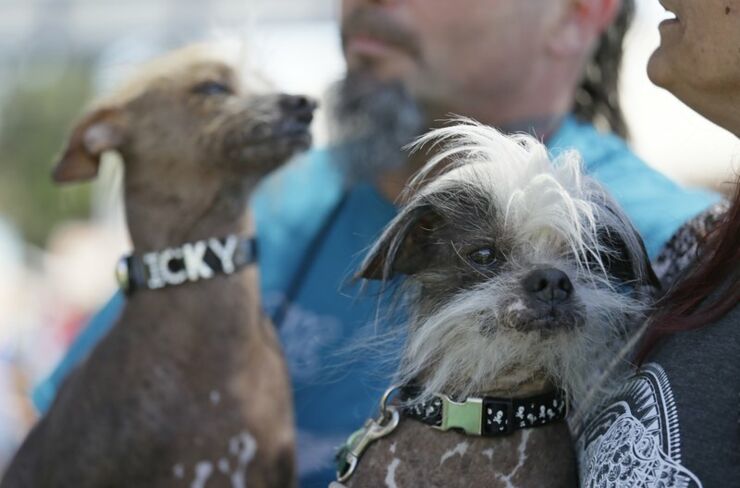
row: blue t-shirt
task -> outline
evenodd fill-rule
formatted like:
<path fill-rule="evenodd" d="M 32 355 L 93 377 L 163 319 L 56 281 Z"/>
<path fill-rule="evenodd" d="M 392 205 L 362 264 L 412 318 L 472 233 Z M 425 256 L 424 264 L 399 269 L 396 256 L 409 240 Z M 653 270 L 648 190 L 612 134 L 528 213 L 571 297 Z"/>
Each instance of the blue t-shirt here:
<path fill-rule="evenodd" d="M 313 150 L 269 177 L 254 194 L 252 202 L 260 248 L 261 285 L 265 310 L 272 316 L 279 310 L 282 318 L 277 325 L 293 381 L 298 440 L 298 457 L 301 487 L 327 486 L 334 476 L 333 457 L 337 447 L 374 412 L 380 395 L 387 386 L 393 370 L 392 353 L 400 349 L 400 338 L 377 343 L 374 349 L 357 347 L 375 340 L 374 333 L 379 311 L 378 288 L 372 284 L 365 289 L 351 279 L 366 250 L 396 213 L 396 208 L 370 185 L 357 183 L 348 188 L 334 160 L 339 153 L 331 150 Z M 718 196 L 707 191 L 685 189 L 649 167 L 632 153 L 620 138 L 598 132 L 592 125 L 568 117 L 547 144 L 553 153 L 574 148 L 581 153 L 587 171 L 606 186 L 630 217 L 643 237 L 650 257 L 654 258 L 680 225 L 719 200 Z M 33 400 L 41 412 L 48 408 L 61 381 L 109 329 L 119 315 L 124 299 L 119 293 L 97 314 L 71 347 L 67 355 L 50 377 L 36 389 Z M 317 235 L 321 235 L 309 266 L 302 269 L 302 262 Z M 284 309 L 286 292 L 299 282 L 292 301 Z"/>

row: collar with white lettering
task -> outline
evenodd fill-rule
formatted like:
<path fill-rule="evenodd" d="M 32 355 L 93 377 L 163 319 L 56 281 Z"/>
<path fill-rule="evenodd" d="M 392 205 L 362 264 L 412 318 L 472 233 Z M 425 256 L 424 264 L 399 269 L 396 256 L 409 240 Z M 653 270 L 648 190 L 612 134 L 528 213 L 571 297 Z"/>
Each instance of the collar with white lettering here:
<path fill-rule="evenodd" d="M 218 274 L 232 274 L 248 265 L 257 262 L 257 244 L 255 238 L 245 238 L 232 235 L 224 238 L 212 238 L 184 244 L 180 246 L 138 255 L 134 254 L 122 257 L 119 261 L 116 270 L 116 278 L 121 289 L 128 295 L 138 290 L 155 290 L 213 278 Z"/>

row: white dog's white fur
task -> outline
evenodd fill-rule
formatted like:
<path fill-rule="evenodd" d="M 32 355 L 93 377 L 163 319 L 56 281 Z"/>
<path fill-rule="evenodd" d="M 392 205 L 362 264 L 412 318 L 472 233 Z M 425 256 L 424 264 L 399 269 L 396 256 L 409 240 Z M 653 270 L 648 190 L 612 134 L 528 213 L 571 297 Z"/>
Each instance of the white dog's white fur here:
<path fill-rule="evenodd" d="M 590 380 L 621 347 L 630 328 L 638 325 L 650 300 L 647 292 L 650 272 L 642 243 L 627 218 L 599 184 L 584 174 L 579 154 L 567 151 L 552 162 L 545 146 L 529 135 L 506 136 L 491 128 L 466 120 L 457 125 L 428 132 L 413 146 L 416 151 L 429 146 L 437 152 L 411 182 L 405 196 L 406 204 L 369 253 L 362 268 L 381 266 L 384 279 L 393 275 L 394 260 L 405 243 L 409 217 L 415 209 L 430 205 L 444 218 L 465 220 L 479 240 L 493 226 L 499 231 L 493 238 L 507 241 L 505 255 L 495 275 L 480 279 L 474 286 L 427 296 L 424 280 L 443 270 L 425 269 L 406 278 L 411 287 L 411 310 L 407 342 L 397 379 L 402 385 L 422 380 L 424 395 L 441 392 L 464 396 L 513 386 L 543 377 L 567 391 L 572 400 L 584 396 Z M 535 267 L 545 265 L 564 271 L 574 285 L 577 325 L 545 334 L 516 327 L 527 314 L 526 301 L 522 299 L 522 277 Z M 629 257 L 635 279 L 626 284 L 610 274 L 609 263 L 619 252 L 608 244 L 619 241 Z M 468 196 L 471 201 L 485 199 L 483 211 L 465 213 L 459 198 L 449 199 L 449 194 Z"/>

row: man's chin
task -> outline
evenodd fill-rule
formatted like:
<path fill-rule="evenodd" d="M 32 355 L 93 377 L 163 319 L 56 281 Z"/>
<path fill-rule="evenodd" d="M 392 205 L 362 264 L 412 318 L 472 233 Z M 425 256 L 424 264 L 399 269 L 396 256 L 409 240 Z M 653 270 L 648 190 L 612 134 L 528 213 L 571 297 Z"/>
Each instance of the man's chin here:
<path fill-rule="evenodd" d="M 419 106 L 400 81 L 394 78 L 387 80 L 373 68 L 364 65 L 360 67 L 351 67 L 345 78 L 332 87 L 329 98 L 331 102 L 330 133 L 334 145 L 346 148 L 348 152 L 343 159 L 343 168 L 350 178 L 363 180 L 376 179 L 379 174 L 386 170 L 396 168 L 403 164 L 406 158 L 402 148 L 411 142 L 422 133 L 425 119 Z"/>
<path fill-rule="evenodd" d="M 363 79 L 373 83 L 390 84 L 399 84 L 408 85 L 407 80 L 411 79 L 415 68 L 411 59 L 407 58 L 401 51 L 391 51 L 385 55 L 372 56 L 364 55 L 346 55 L 348 73 L 348 77 L 355 79 Z"/>

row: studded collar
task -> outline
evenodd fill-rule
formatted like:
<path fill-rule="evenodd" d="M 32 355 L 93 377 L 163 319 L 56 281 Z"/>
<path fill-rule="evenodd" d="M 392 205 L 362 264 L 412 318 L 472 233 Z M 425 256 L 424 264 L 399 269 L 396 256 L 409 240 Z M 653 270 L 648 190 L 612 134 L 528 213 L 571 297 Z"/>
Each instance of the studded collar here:
<path fill-rule="evenodd" d="M 121 289 L 128 295 L 138 290 L 155 290 L 213 278 L 220 274 L 232 274 L 257 261 L 257 239 L 231 235 L 224 238 L 213 238 L 192 242 L 158 251 L 149 252 L 141 255 L 133 254 L 122 257 L 119 261 L 116 270 L 116 277 Z"/>
<path fill-rule="evenodd" d="M 414 397 L 418 396 L 418 388 L 407 387 L 402 389 L 401 396 L 403 403 L 401 410 L 403 415 L 444 431 L 457 428 L 469 435 L 486 436 L 506 436 L 517 430 L 547 425 L 563 420 L 567 413 L 567 403 L 565 391 L 557 390 L 522 398 L 505 398 L 485 396 L 479 397 L 469 397 L 463 400 L 458 400 L 442 394 L 436 394 L 426 401 L 415 402 Z"/>

